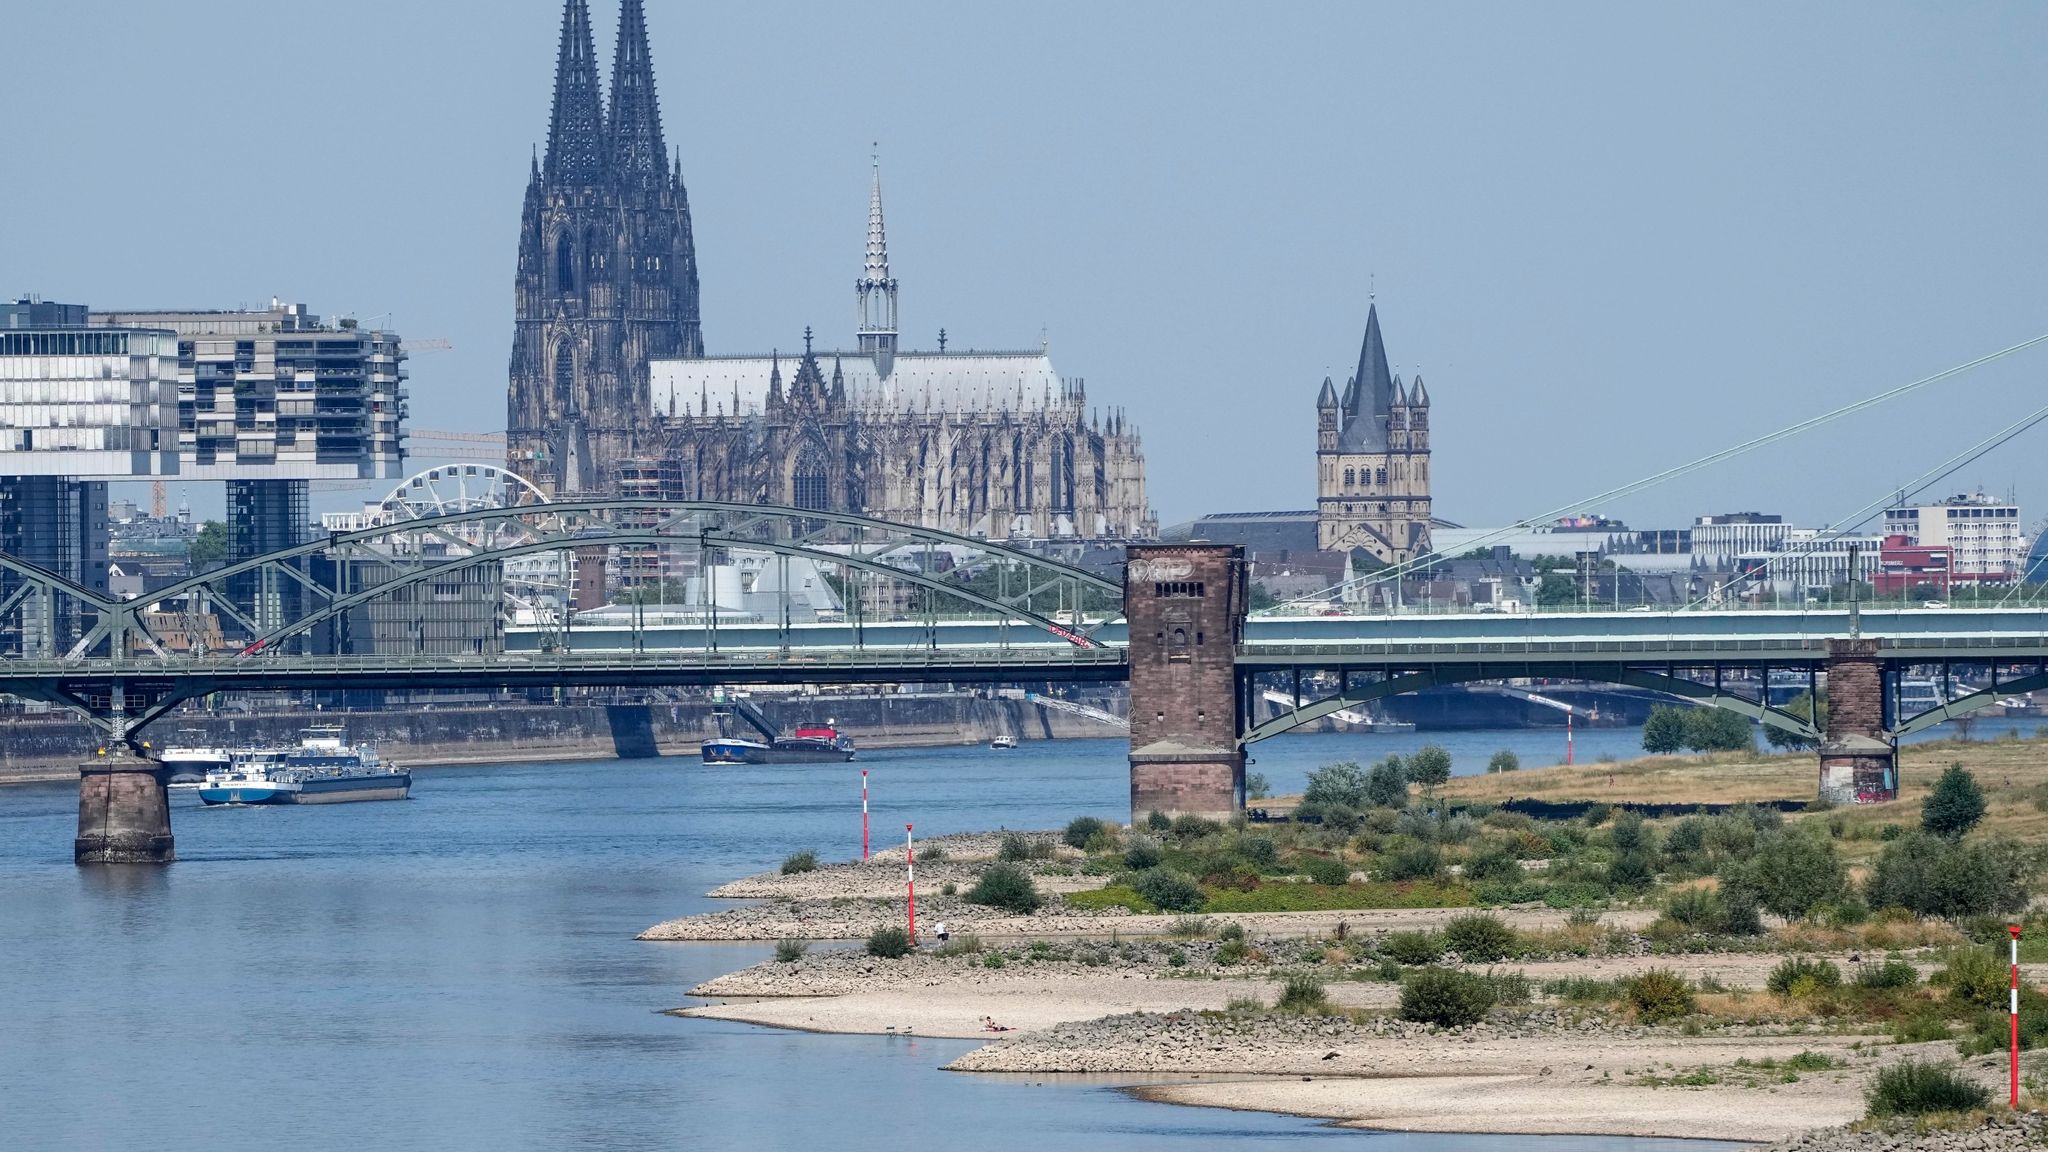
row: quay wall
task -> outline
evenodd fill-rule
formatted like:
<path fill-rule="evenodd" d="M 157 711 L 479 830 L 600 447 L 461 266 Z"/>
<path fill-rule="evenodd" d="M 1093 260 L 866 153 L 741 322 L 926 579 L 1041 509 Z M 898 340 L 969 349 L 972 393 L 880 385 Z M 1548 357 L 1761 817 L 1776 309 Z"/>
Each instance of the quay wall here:
<path fill-rule="evenodd" d="M 388 758 L 409 766 L 696 754 L 700 743 L 719 734 L 711 703 L 521 704 L 422 706 L 365 711 L 295 711 L 263 713 L 178 711 L 151 726 L 143 735 L 155 744 L 188 743 L 228 746 L 295 742 L 299 730 L 316 722 L 345 724 L 352 739 L 376 743 Z M 762 711 L 783 730 L 831 719 L 861 747 L 878 749 L 982 744 L 1001 734 L 1022 740 L 1120 737 L 1122 732 L 1097 722 L 1016 699 L 945 695 L 755 698 Z M 0 783 L 77 778 L 77 764 L 91 754 L 97 738 L 88 726 L 63 714 L 12 716 L 0 721 Z M 753 735 L 736 720 L 736 735 Z"/>

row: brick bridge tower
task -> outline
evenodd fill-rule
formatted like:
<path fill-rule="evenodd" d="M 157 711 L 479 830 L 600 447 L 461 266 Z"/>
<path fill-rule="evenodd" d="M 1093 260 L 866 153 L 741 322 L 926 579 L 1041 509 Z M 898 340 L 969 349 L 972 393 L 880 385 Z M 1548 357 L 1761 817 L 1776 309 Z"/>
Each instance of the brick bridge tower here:
<path fill-rule="evenodd" d="M 1247 612 L 1248 578 L 1243 547 L 1196 543 L 1128 546 L 1124 606 L 1129 631 L 1131 816 L 1134 823 L 1157 811 L 1171 816 L 1188 813 L 1224 820 L 1242 809 L 1244 798 L 1244 755 L 1238 743 L 1240 708 L 1235 662 Z"/>
<path fill-rule="evenodd" d="M 1828 713 L 1820 751 L 1818 797 L 1840 803 L 1873 803 L 1896 799 L 1898 788 L 1895 747 L 1887 735 L 1884 701 L 1885 690 L 1878 640 L 1858 637 L 1827 642 L 1827 681 Z"/>

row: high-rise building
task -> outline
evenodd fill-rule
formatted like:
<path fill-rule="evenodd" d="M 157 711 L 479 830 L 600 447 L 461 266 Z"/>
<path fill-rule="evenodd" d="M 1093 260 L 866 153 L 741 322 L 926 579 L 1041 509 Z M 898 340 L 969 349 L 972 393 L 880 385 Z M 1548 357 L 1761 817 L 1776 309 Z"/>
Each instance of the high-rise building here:
<path fill-rule="evenodd" d="M 1397 564 L 1431 550 L 1429 395 L 1419 374 L 1410 387 L 1390 371 L 1376 309 L 1370 305 L 1357 368 L 1340 397 L 1331 379 L 1325 377 L 1317 402 L 1318 544 L 1324 551 L 1364 551 L 1382 564 Z"/>
<path fill-rule="evenodd" d="M 652 409 L 648 399 L 649 360 L 702 355 L 697 270 L 689 207 L 680 164 L 665 148 L 642 0 L 622 0 L 608 109 L 600 81 L 586 0 L 565 0 L 546 153 L 534 158 L 524 201 L 515 287 L 515 326 L 507 409 L 508 465 L 549 495 L 610 492 L 617 487 L 619 465 L 648 448 Z"/>
<path fill-rule="evenodd" d="M 2028 546 L 2017 504 L 1980 493 L 1954 495 L 1936 504 L 1894 507 L 1886 510 L 1884 531 L 1887 536 L 1903 536 L 1908 547 L 1948 549 L 1949 579 L 1954 583 L 2008 583 L 2018 578 L 2026 569 Z"/>

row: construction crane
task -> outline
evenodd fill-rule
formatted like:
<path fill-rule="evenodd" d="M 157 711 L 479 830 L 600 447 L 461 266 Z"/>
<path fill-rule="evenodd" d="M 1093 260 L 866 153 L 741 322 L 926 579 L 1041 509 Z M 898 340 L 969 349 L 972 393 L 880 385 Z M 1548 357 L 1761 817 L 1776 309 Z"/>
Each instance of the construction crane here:
<path fill-rule="evenodd" d="M 157 479 L 151 482 L 151 517 L 160 522 L 168 517 L 167 486 L 164 480 Z"/>
<path fill-rule="evenodd" d="M 506 436 L 502 433 L 476 433 L 423 429 L 410 429 L 407 434 L 410 441 L 423 447 L 413 454 L 439 459 L 488 461 L 502 464 L 506 457 Z"/>
<path fill-rule="evenodd" d="M 415 341 L 409 340 L 403 341 L 403 346 L 408 353 L 416 354 L 420 353 L 452 351 L 452 343 L 445 338 L 436 337 L 423 339 Z"/>

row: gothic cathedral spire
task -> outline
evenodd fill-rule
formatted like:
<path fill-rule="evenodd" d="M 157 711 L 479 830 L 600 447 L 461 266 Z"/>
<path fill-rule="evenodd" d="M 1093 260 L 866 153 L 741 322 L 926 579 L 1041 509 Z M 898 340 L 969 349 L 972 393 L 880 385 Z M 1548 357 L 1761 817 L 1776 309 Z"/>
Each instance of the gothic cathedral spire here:
<path fill-rule="evenodd" d="M 898 339 L 897 281 L 890 276 L 877 155 L 874 165 L 863 275 L 857 283 L 859 320 L 858 347 L 861 352 L 875 355 L 878 373 L 886 378 L 891 372 Z"/>
<path fill-rule="evenodd" d="M 627 186 L 659 187 L 665 175 L 666 156 L 642 0 L 622 0 L 611 87 L 611 165 L 616 177 Z"/>
<path fill-rule="evenodd" d="M 544 174 L 550 183 L 590 185 L 603 181 L 606 165 L 606 124 L 586 0 L 566 0 L 563 18 Z"/>

